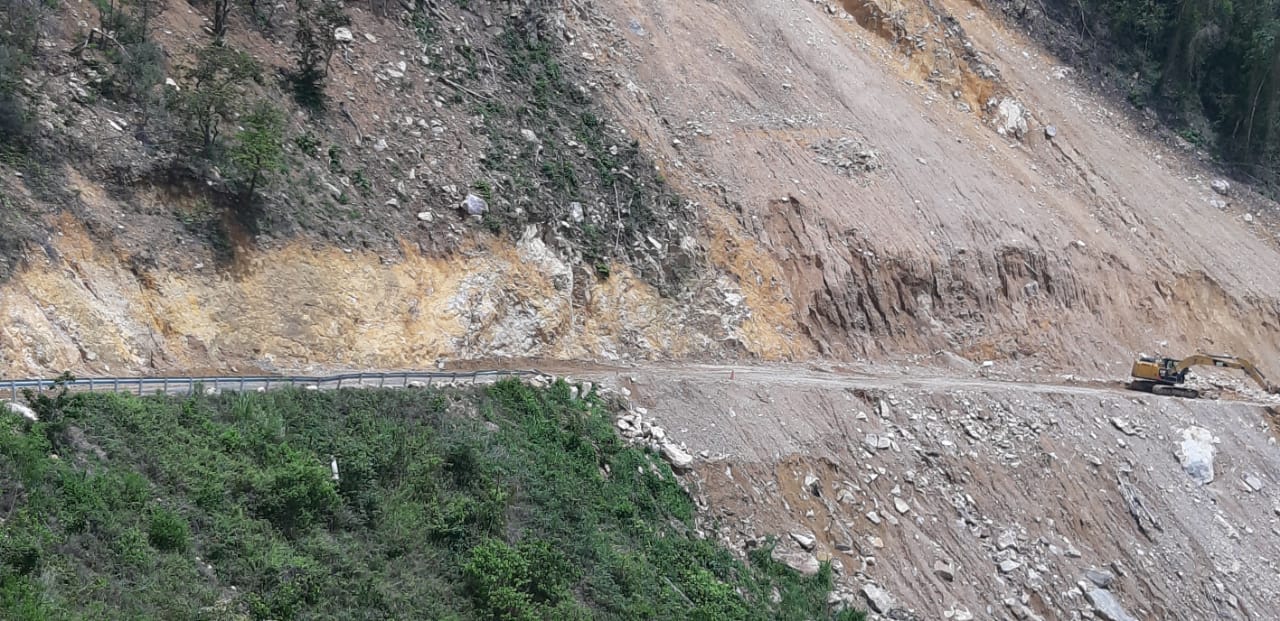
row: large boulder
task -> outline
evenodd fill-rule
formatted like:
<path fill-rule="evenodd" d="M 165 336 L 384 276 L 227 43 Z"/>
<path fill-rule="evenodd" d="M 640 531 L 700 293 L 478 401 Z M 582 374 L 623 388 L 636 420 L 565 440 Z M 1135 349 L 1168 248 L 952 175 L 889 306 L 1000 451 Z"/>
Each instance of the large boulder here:
<path fill-rule="evenodd" d="M 668 440 L 661 443 L 661 452 L 663 456 L 676 472 L 687 472 L 692 466 L 693 460 L 693 456 L 686 452 L 678 445 Z"/>
<path fill-rule="evenodd" d="M 805 576 L 815 576 L 820 570 L 820 563 L 813 554 L 796 550 L 785 550 L 780 546 L 776 546 L 771 553 L 771 557 L 774 561 L 784 565 Z"/>
<path fill-rule="evenodd" d="M 1096 614 L 1107 621 L 1137 621 L 1134 617 L 1128 614 L 1111 592 L 1100 588 L 1094 588 L 1087 591 L 1087 596 Z"/>
<path fill-rule="evenodd" d="M 4 404 L 11 412 L 18 414 L 31 421 L 37 421 L 38 419 L 36 412 L 29 407 L 23 404 L 15 402 L 9 402 Z"/>
<path fill-rule="evenodd" d="M 1197 426 L 1192 426 L 1180 431 L 1183 438 L 1177 448 L 1177 454 L 1184 470 L 1201 485 L 1208 484 L 1214 480 L 1214 471 L 1213 466 L 1215 450 L 1213 434 L 1208 430 Z"/>
<path fill-rule="evenodd" d="M 1002 98 L 996 106 L 995 119 L 997 132 L 1001 135 L 1022 139 L 1028 129 L 1026 110 L 1019 102 L 1011 98 Z"/>
<path fill-rule="evenodd" d="M 872 610 L 881 614 L 887 614 L 894 608 L 894 601 L 891 595 L 884 589 L 872 584 L 868 584 L 863 587 L 862 592 Z"/>

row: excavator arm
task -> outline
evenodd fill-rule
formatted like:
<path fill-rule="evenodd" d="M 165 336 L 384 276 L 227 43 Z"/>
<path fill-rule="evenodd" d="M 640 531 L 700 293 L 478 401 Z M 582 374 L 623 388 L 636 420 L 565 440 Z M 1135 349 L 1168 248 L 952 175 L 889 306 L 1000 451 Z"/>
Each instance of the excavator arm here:
<path fill-rule="evenodd" d="M 1280 393 L 1280 386 L 1273 385 L 1250 360 L 1233 356 L 1197 353 L 1181 360 L 1174 366 L 1174 370 L 1180 375 L 1192 366 L 1211 366 L 1240 369 L 1244 371 L 1261 387 L 1269 393 L 1275 394 Z"/>

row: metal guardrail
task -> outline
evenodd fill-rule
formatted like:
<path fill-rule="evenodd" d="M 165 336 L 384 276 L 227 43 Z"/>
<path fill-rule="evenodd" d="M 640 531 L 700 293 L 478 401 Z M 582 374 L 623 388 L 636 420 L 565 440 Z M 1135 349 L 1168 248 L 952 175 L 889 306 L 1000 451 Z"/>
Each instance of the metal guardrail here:
<path fill-rule="evenodd" d="M 508 378 L 519 378 L 544 375 L 536 370 L 484 370 L 459 372 L 419 371 L 350 373 L 327 376 L 272 376 L 132 377 L 79 378 L 64 383 L 71 392 L 97 391 L 128 392 L 139 394 L 191 394 L 197 389 L 220 391 L 233 390 L 241 392 L 300 386 L 321 389 L 405 387 L 418 386 L 429 387 L 437 384 L 486 383 Z M 0 379 L 0 400 L 17 401 L 22 395 L 22 390 L 29 388 L 38 392 L 56 387 L 56 379 Z"/>

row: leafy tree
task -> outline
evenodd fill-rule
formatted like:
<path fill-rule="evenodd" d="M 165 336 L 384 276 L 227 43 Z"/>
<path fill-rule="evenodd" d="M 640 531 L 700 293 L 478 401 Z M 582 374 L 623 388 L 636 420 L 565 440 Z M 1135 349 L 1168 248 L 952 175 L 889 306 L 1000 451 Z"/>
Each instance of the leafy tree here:
<path fill-rule="evenodd" d="M 1256 179 L 1275 184 L 1280 180 L 1276 167 L 1280 158 L 1280 0 L 1103 0 L 1075 5 L 1091 31 L 1109 33 L 1106 43 L 1120 54 L 1110 60 L 1138 71 L 1142 82 L 1130 92 L 1131 101 L 1151 104 L 1186 126 L 1183 135 L 1195 140 L 1213 138 L 1212 144 L 1228 164 Z"/>
<path fill-rule="evenodd" d="M 186 70 L 185 77 L 188 83 L 185 88 L 171 95 L 172 106 L 189 124 L 197 130 L 206 153 L 210 152 L 218 141 L 222 123 L 231 118 L 241 109 L 243 87 L 250 81 L 258 82 L 261 78 L 260 65 L 247 53 L 228 46 L 214 44 L 196 51 L 196 63 Z"/>
<path fill-rule="evenodd" d="M 243 196 L 246 200 L 251 199 L 256 189 L 273 172 L 282 170 L 284 166 L 283 151 L 284 118 L 279 109 L 264 101 L 258 103 L 243 121 L 244 129 L 236 136 L 236 140 L 229 153 L 231 163 L 244 186 Z"/>

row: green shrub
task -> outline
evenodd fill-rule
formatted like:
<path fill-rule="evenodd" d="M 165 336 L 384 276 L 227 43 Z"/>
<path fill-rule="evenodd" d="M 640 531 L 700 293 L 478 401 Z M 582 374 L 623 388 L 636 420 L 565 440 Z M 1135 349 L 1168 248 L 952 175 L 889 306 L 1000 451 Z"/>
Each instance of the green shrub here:
<path fill-rule="evenodd" d="M 188 549 L 190 536 L 188 524 L 181 516 L 174 512 L 165 508 L 158 508 L 152 512 L 148 529 L 148 539 L 151 545 L 161 551 L 183 553 Z"/>
<path fill-rule="evenodd" d="M 284 533 L 292 535 L 330 517 L 342 503 L 331 479 L 331 470 L 311 456 L 290 451 L 284 463 L 265 472 L 259 480 L 255 494 L 255 503 L 258 513 L 267 519 Z"/>

